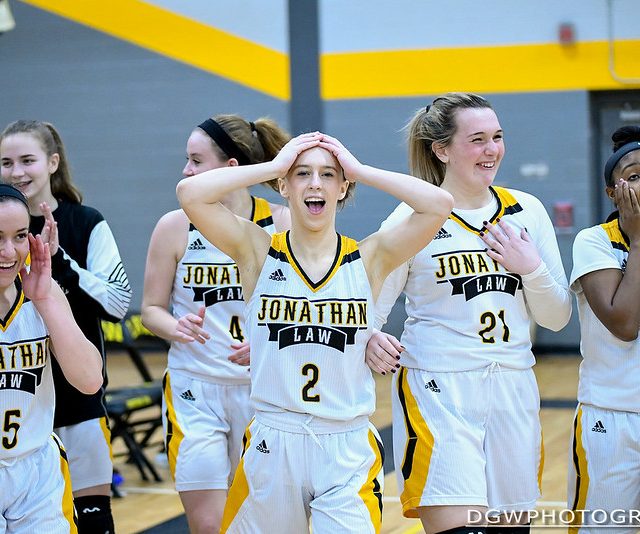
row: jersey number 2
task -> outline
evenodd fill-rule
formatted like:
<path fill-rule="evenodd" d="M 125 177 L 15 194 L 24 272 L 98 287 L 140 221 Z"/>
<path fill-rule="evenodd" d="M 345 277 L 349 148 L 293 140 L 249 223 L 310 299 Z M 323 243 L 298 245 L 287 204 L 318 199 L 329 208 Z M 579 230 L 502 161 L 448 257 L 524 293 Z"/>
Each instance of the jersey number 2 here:
<path fill-rule="evenodd" d="M 320 402 L 320 395 L 318 394 L 311 395 L 310 390 L 315 386 L 318 381 L 319 377 L 319 370 L 317 366 L 313 364 L 307 363 L 302 368 L 302 374 L 310 378 L 307 383 L 302 389 L 302 399 L 307 402 Z"/>
<path fill-rule="evenodd" d="M 484 312 L 480 318 L 480 322 L 486 327 L 478 332 L 484 343 L 488 343 L 490 344 L 495 343 L 495 339 L 493 335 L 490 335 L 494 328 L 496 327 L 497 323 L 496 315 L 491 312 Z M 505 314 L 504 310 L 500 310 L 497 316 L 501 321 L 503 330 L 502 341 L 507 342 L 509 341 L 510 331 L 505 321 Z"/>
<path fill-rule="evenodd" d="M 17 445 L 18 441 L 17 436 L 20 425 L 16 420 L 12 420 L 13 418 L 17 419 L 21 417 L 21 411 L 17 409 L 12 410 L 6 410 L 4 414 L 2 430 L 4 434 L 2 438 L 2 446 L 6 449 L 12 449 Z"/>

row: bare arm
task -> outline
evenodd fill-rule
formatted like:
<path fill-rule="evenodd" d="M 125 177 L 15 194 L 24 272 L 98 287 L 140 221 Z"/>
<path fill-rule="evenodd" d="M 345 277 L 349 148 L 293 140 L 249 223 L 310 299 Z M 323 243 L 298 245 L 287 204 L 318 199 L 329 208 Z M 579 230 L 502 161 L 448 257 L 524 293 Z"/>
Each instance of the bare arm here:
<path fill-rule="evenodd" d="M 620 212 L 620 220 L 623 230 L 630 240 L 630 246 L 625 273 L 617 269 L 606 269 L 594 271 L 583 276 L 579 280 L 588 303 L 596 316 L 613 335 L 624 341 L 634 341 L 638 336 L 640 325 L 640 205 L 634 192 L 625 181 L 616 185 L 615 200 Z"/>
<path fill-rule="evenodd" d="M 186 343 L 196 341 L 203 343 L 211 336 L 201 328 L 203 322 L 204 309 L 197 314 L 188 314 L 183 317 L 175 318 L 170 312 L 170 300 L 177 266 L 185 249 L 189 225 L 189 221 L 182 210 L 176 210 L 165 215 L 159 220 L 152 234 L 149 246 L 145 271 L 144 287 L 141 312 L 143 324 L 155 334 L 167 340 Z"/>
<path fill-rule="evenodd" d="M 51 258 L 48 244 L 44 244 L 40 238 L 29 235 L 31 262 L 29 273 L 24 268 L 21 272 L 24 294 L 31 300 L 47 326 L 55 356 L 68 382 L 84 394 L 92 394 L 99 390 L 103 383 L 101 355 L 95 346 L 86 338 L 74 319 L 68 302 L 61 289 L 51 278 Z"/>
<path fill-rule="evenodd" d="M 374 298 L 377 298 L 383 282 L 389 273 L 416 254 L 428 244 L 449 215 L 453 207 L 453 197 L 447 192 L 420 179 L 407 175 L 363 165 L 337 140 L 325 134 L 320 145 L 333 153 L 343 168 L 347 179 L 375 187 L 398 198 L 412 208 L 413 212 L 407 217 L 388 227 L 383 228 L 366 238 L 359 246 L 371 282 Z"/>

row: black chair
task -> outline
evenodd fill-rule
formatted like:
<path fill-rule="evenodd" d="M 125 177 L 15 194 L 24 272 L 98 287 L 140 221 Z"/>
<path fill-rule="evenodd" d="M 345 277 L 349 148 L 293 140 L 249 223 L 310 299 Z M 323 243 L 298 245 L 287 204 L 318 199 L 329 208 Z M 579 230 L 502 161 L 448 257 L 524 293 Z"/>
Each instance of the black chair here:
<path fill-rule="evenodd" d="M 162 479 L 155 467 L 145 454 L 145 448 L 151 446 L 150 440 L 156 430 L 162 426 L 162 385 L 160 380 L 154 380 L 143 358 L 143 351 L 167 351 L 169 346 L 167 342 L 155 336 L 142 325 L 139 314 L 129 314 L 126 318 L 118 323 L 103 323 L 107 353 L 111 350 L 119 350 L 127 353 L 140 375 L 141 383 L 129 386 L 116 388 L 107 388 L 105 399 L 107 413 L 111 421 L 111 442 L 120 437 L 127 447 L 128 461 L 135 464 L 143 480 L 147 481 L 151 478 L 159 483 Z M 152 415 L 139 415 L 141 410 L 156 412 Z M 116 487 L 113 492 L 118 495 Z"/>

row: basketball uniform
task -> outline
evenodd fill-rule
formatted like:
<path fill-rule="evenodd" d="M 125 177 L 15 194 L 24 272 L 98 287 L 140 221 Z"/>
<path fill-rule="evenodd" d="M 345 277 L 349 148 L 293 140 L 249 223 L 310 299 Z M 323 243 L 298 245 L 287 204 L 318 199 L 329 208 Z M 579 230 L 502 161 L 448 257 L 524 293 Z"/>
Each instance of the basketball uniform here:
<path fill-rule="evenodd" d="M 294 257 L 287 232 L 274 235 L 255 289 L 247 305 L 247 324 L 251 346 L 252 385 L 251 398 L 256 414 L 245 434 L 243 455 L 227 499 L 221 532 L 259 533 L 308 531 L 310 516 L 313 533 L 351 532 L 356 533 L 380 532 L 382 507 L 382 444 L 368 417 L 375 409 L 375 393 L 372 375 L 364 360 L 364 351 L 371 332 L 373 317 L 373 302 L 368 278 L 355 240 L 339 235 L 335 259 L 327 274 L 319 282 L 312 282 Z"/>
<path fill-rule="evenodd" d="M 16 279 L 17 297 L 7 316 L 0 320 L 0 421 L 0 488 L 0 531 L 27 533 L 37 532 L 50 533 L 77 533 L 66 455 L 57 438 L 52 434 L 55 402 L 51 365 L 51 345 L 47 327 L 32 302 L 25 298 L 19 279 Z"/>
<path fill-rule="evenodd" d="M 612 334 L 598 319 L 589 305 L 580 283 L 580 277 L 592 272 L 605 269 L 616 269 L 625 272 L 629 253 L 629 240 L 621 231 L 618 217 L 616 212 L 607 223 L 582 230 L 576 237 L 573 248 L 573 268 L 571 276 L 571 286 L 577 297 L 581 331 L 581 353 L 583 357 L 580 367 L 578 393 L 579 404 L 576 411 L 569 462 L 568 493 L 568 507 L 574 510 L 604 510 L 610 514 L 615 510 L 640 510 L 640 487 L 638 473 L 640 469 L 640 338 L 633 341 L 623 341 Z M 577 515 L 586 525 L 598 523 L 613 526 L 612 522 L 602 523 L 602 519 L 587 513 Z M 615 532 L 637 532 L 640 522 L 636 516 L 636 522 L 627 528 L 616 528 Z M 581 528 L 580 533 L 595 532 L 594 528 Z M 577 524 L 570 532 L 578 532 Z"/>
<path fill-rule="evenodd" d="M 228 488 L 242 451 L 242 435 L 253 413 L 249 402 L 250 384 L 249 367 L 230 362 L 228 357 L 232 351 L 230 345 L 246 341 L 244 321 L 244 303 L 238 267 L 232 259 L 212 245 L 191 223 L 186 248 L 177 267 L 172 291 L 171 304 L 175 318 L 197 312 L 202 305 L 207 307 L 203 328 L 212 336 L 204 343 L 172 343 L 168 355 L 168 368 L 164 377 L 163 409 L 166 446 L 170 469 L 178 491 L 183 491 Z M 275 229 L 269 205 L 265 199 L 252 197 L 253 206 L 251 220 L 273 235 Z"/>
<path fill-rule="evenodd" d="M 530 194 L 491 186 L 492 202 L 485 207 L 473 210 L 454 210 L 431 243 L 387 279 L 378 302 L 376 326 L 381 326 L 400 292 L 405 291 L 407 318 L 401 340 L 406 349 L 401 356 L 402 370 L 393 377 L 392 405 L 395 464 L 404 516 L 417 517 L 416 507 L 443 505 L 482 505 L 498 511 L 533 509 L 539 494 L 539 481 L 542 465 L 541 427 L 539 420 L 539 395 L 532 369 L 534 362 L 530 338 L 530 296 L 537 298 L 546 291 L 554 293 L 563 311 L 558 320 L 568 321 L 571 303 L 566 279 L 552 225 L 542 204 Z M 479 236 L 484 221 L 494 223 L 501 218 L 517 233 L 526 228 L 544 261 L 533 273 L 523 276 L 510 272 L 487 255 L 485 245 Z M 409 214 L 411 209 L 402 203 L 384 224 L 389 224 Z"/>

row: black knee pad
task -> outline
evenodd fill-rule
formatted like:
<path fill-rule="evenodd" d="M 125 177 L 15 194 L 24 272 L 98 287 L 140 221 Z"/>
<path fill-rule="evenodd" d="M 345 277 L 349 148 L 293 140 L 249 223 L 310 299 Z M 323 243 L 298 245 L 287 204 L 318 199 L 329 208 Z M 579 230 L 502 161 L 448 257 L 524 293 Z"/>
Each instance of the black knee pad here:
<path fill-rule="evenodd" d="M 110 503 L 110 497 L 101 495 L 75 497 L 74 502 L 78 518 L 78 534 L 115 534 L 114 523 Z"/>
<path fill-rule="evenodd" d="M 503 525 L 487 527 L 486 530 L 486 534 L 530 534 L 530 523 L 525 525 Z"/>

